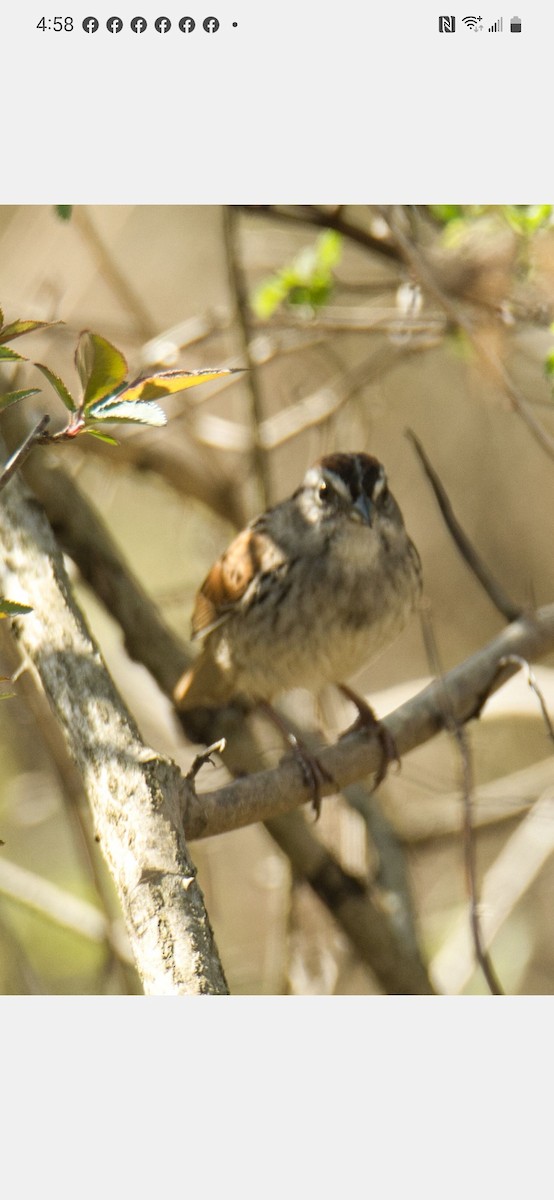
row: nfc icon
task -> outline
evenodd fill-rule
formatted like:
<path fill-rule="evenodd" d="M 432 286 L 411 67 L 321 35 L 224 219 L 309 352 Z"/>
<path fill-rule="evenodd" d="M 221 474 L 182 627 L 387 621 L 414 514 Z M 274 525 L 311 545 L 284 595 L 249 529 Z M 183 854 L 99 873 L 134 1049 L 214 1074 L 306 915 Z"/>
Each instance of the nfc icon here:
<path fill-rule="evenodd" d="M 451 15 L 449 16 L 439 16 L 439 32 L 450 33 L 454 33 L 456 23 L 455 16 Z"/>

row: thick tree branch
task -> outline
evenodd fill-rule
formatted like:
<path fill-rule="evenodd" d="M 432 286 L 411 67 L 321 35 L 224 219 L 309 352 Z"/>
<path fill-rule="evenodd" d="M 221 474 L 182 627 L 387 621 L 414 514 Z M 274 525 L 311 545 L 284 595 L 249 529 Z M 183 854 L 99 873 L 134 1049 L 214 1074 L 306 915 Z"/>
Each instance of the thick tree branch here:
<path fill-rule="evenodd" d="M 43 686 L 83 780 L 99 838 L 118 891 L 134 956 L 146 991 L 152 994 L 226 993 L 227 988 L 203 900 L 185 844 L 181 817 L 183 798 L 194 795 L 174 763 L 144 746 L 133 720 L 116 691 L 71 594 L 62 558 L 43 514 L 16 479 L 11 481 L 0 506 L 0 590 L 32 606 L 33 612 L 11 623 L 24 663 Z"/>
<path fill-rule="evenodd" d="M 521 617 L 485 646 L 387 717 L 385 723 L 401 756 L 430 739 L 447 725 L 443 696 L 446 687 L 453 715 L 460 726 L 479 714 L 488 696 L 502 685 L 518 668 L 514 662 L 508 663 L 499 673 L 498 666 L 501 659 L 515 655 L 534 660 L 554 651 L 554 603 L 530 615 Z M 187 836 L 194 839 L 219 833 L 292 810 L 311 798 L 300 768 L 295 759 L 287 758 L 276 768 L 240 779 L 214 792 L 202 793 L 201 804 L 184 817 Z M 358 732 L 344 738 L 335 745 L 321 750 L 318 755 L 321 764 L 336 783 L 322 783 L 322 795 L 329 794 L 378 771 L 381 758 L 380 741 L 364 732 Z"/>

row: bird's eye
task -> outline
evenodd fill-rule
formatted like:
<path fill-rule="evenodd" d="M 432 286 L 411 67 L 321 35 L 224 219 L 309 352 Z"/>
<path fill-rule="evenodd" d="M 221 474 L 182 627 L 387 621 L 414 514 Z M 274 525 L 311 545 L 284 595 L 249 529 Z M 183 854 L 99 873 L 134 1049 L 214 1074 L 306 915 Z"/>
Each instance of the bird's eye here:
<path fill-rule="evenodd" d="M 321 481 L 318 485 L 317 492 L 318 498 L 321 502 L 326 503 L 330 501 L 332 494 L 332 489 L 326 481 Z"/>

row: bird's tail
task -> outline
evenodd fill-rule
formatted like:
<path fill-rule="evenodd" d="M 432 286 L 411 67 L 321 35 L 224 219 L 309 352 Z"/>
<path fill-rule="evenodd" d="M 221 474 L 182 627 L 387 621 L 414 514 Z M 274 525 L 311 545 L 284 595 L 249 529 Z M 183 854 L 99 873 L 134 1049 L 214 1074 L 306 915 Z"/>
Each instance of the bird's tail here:
<path fill-rule="evenodd" d="M 220 667 L 212 658 L 208 658 L 201 655 L 189 670 L 180 678 L 173 692 L 173 697 L 176 707 L 182 711 L 198 708 L 217 708 L 227 703 L 231 695 L 231 689 L 229 683 Z"/>

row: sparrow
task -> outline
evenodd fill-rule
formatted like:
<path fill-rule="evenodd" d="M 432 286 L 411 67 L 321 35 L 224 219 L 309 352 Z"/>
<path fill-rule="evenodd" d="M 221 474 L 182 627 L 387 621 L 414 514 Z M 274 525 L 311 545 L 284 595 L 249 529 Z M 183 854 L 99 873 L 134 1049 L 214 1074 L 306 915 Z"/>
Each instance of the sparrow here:
<path fill-rule="evenodd" d="M 268 712 L 279 694 L 299 686 L 317 694 L 327 684 L 336 684 L 357 707 L 361 724 L 376 724 L 372 708 L 345 683 L 369 663 L 402 631 L 421 596 L 421 565 L 419 555 L 407 533 L 399 506 L 389 489 L 385 468 L 376 458 L 364 452 L 336 453 L 323 457 L 310 468 L 295 493 L 255 518 L 237 535 L 210 570 L 197 595 L 192 618 L 192 638 L 202 644 L 201 654 L 175 687 L 174 698 L 178 709 L 216 708 L 237 700 L 249 706 L 262 705 Z"/>

